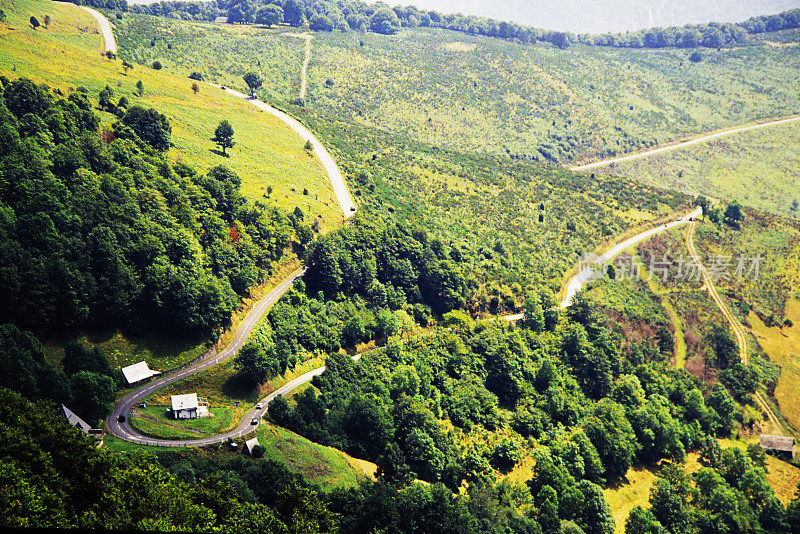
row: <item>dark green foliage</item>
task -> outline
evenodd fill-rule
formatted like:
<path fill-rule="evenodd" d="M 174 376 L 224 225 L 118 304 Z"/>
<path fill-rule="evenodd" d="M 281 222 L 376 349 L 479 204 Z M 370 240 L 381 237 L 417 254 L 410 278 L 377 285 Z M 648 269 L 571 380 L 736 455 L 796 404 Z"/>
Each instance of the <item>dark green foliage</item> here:
<path fill-rule="evenodd" d="M 619 477 L 625 474 L 632 462 L 637 452 L 638 444 L 630 422 L 626 419 L 624 408 L 620 405 L 607 399 L 602 399 L 596 406 L 593 414 L 584 424 L 584 431 L 596 448 L 607 474 L 611 477 Z"/>
<path fill-rule="evenodd" d="M 252 72 L 248 72 L 244 74 L 243 78 L 245 82 L 250 90 L 252 96 L 254 97 L 255 91 L 261 87 L 263 83 L 263 79 L 257 74 Z"/>
<path fill-rule="evenodd" d="M 390 35 L 398 32 L 400 28 L 400 22 L 394 10 L 385 7 L 381 7 L 375 11 L 370 18 L 369 23 L 370 28 L 373 32 Z"/>
<path fill-rule="evenodd" d="M 255 23 L 270 26 L 275 25 L 284 21 L 284 11 L 279 5 L 271 4 L 266 4 L 259 8 L 255 16 Z"/>
<path fill-rule="evenodd" d="M 162 152 L 169 149 L 172 129 L 165 115 L 162 114 L 151 108 L 144 108 L 140 106 L 132 106 L 125 114 L 121 122 L 125 125 L 131 127 L 138 137 L 147 143 L 156 150 Z"/>
<path fill-rule="evenodd" d="M 720 450 L 717 441 L 709 438 L 703 451 L 701 462 L 704 466 L 692 478 L 678 466 L 668 465 L 659 473 L 659 478 L 654 484 L 650 497 L 651 511 L 646 511 L 638 507 L 631 512 L 626 525 L 626 533 L 643 532 L 661 533 L 665 531 L 678 533 L 761 532 L 791 532 L 793 508 L 800 500 L 794 500 L 786 510 L 777 499 L 766 479 L 762 455 L 751 449 L 755 460 L 739 448 Z"/>
<path fill-rule="evenodd" d="M 724 222 L 730 226 L 738 229 L 741 223 L 745 220 L 744 209 L 735 199 L 726 207 L 724 214 Z"/>
<path fill-rule="evenodd" d="M 0 100 L 0 132 L 5 150 L 0 155 L 0 252 L 4 260 L 0 270 L 0 319 L 28 328 L 69 328 L 89 325 L 147 330 L 165 324 L 182 331 L 208 337 L 228 322 L 241 294 L 266 274 L 288 244 L 292 230 L 282 213 L 243 201 L 238 177 L 220 166 L 203 175 L 183 166 L 181 175 L 152 149 L 168 149 L 169 122 L 159 113 L 133 105 L 115 129 L 116 140 L 103 142 L 97 132 L 98 121 L 83 93 L 74 93 L 68 100 L 53 100 L 48 91 L 22 79 L 8 83 Z"/>
<path fill-rule="evenodd" d="M 689 59 L 690 61 L 694 63 L 698 63 L 702 61 L 702 55 L 699 51 L 695 51 L 690 54 Z"/>
<path fill-rule="evenodd" d="M 188 76 L 188 77 L 193 80 L 199 81 L 203 81 L 204 79 L 203 75 L 198 72 L 194 71 Z"/>
<path fill-rule="evenodd" d="M 303 7 L 303 3 L 299 0 L 287 0 L 283 5 L 284 17 L 284 21 L 292 26 L 298 27 L 302 25 L 306 18 Z"/>
<path fill-rule="evenodd" d="M 40 22 L 38 20 L 35 16 L 31 16 L 29 20 L 31 27 L 35 30 L 40 26 Z"/>
<path fill-rule="evenodd" d="M 152 68 L 155 70 L 160 70 L 162 69 L 162 65 L 160 61 L 157 60 L 152 63 Z"/>
<path fill-rule="evenodd" d="M 390 223 L 384 225 L 367 222 L 366 217 L 357 216 L 353 224 L 319 239 L 309 247 L 306 263 L 310 267 L 305 279 L 310 294 L 322 291 L 327 298 L 335 298 L 340 295 L 366 295 L 374 283 L 380 284 L 396 304 L 406 301 L 412 303 L 425 303 L 440 314 L 462 306 L 465 302 L 466 290 L 466 281 L 460 267 L 450 259 L 440 241 L 432 238 L 423 230 Z"/>
<path fill-rule="evenodd" d="M 221 148 L 223 155 L 226 155 L 226 149 L 231 148 L 235 146 L 235 141 L 233 140 L 234 132 L 232 127 L 227 120 L 222 120 L 215 129 L 214 136 L 211 140 Z"/>
<path fill-rule="evenodd" d="M 333 532 L 336 518 L 326 507 L 321 495 L 283 467 L 273 462 L 249 460 L 241 457 L 223 462 L 204 459 L 197 463 L 185 462 L 179 457 L 168 463 L 176 476 L 141 456 L 131 458 L 112 455 L 96 448 L 96 444 L 55 414 L 55 407 L 44 403 L 34 404 L 5 389 L 0 389 L 0 446 L 4 452 L 0 464 L 0 479 L 5 497 L 0 500 L 0 526 L 5 528 L 146 530 L 215 531 L 220 528 L 227 532 L 253 531 L 262 532 Z"/>
<path fill-rule="evenodd" d="M 44 358 L 41 345 L 36 337 L 29 332 L 21 332 L 15 325 L 3 324 L 0 328 L 0 387 L 11 389 L 32 400 L 46 399 L 58 402 L 68 402 L 70 396 L 64 375 Z"/>
<path fill-rule="evenodd" d="M 737 343 L 726 326 L 718 325 L 714 325 L 706 336 L 706 342 L 711 348 L 713 352 L 714 362 L 715 366 L 721 369 L 727 369 L 739 361 L 739 348 Z"/>

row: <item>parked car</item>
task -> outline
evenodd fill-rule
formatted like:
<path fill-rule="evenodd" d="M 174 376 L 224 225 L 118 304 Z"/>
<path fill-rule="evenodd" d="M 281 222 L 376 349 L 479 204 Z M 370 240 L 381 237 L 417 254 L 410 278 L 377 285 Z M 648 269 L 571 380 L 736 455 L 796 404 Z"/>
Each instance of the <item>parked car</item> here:
<path fill-rule="evenodd" d="M 258 425 L 259 423 L 259 418 L 253 418 L 251 421 L 251 425 Z"/>
<path fill-rule="evenodd" d="M 263 403 L 259 403 L 256 405 L 256 409 L 258 410 L 262 410 L 264 406 Z"/>
<path fill-rule="evenodd" d="M 122 423 L 126 422 L 126 415 L 124 414 L 120 414 L 118 417 L 118 422 Z"/>

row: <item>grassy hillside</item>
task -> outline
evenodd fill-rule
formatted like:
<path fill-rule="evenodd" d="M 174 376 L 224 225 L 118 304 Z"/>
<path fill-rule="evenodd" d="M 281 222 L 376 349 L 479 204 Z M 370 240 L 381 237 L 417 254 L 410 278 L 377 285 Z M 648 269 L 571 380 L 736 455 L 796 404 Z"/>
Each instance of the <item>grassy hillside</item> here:
<path fill-rule="evenodd" d="M 705 194 L 713 197 L 738 200 L 743 203 L 756 208 L 794 217 L 800 216 L 800 176 L 797 171 L 800 166 L 800 155 L 795 148 L 800 144 L 800 123 L 790 123 L 738 134 L 685 148 L 613 165 L 601 171 L 628 177 L 648 184 L 682 191 Z"/>
<path fill-rule="evenodd" d="M 115 99 L 125 96 L 130 102 L 152 106 L 168 116 L 173 128 L 171 157 L 202 169 L 223 163 L 239 174 L 243 181 L 243 192 L 251 198 L 273 203 L 289 211 L 297 206 L 314 217 L 319 217 L 325 228 L 335 227 L 343 220 L 323 169 L 318 160 L 305 151 L 302 140 L 280 121 L 254 108 L 249 104 L 204 84 L 196 95 L 191 89 L 192 81 L 184 77 L 138 65 L 125 75 L 120 60 L 112 61 L 101 56 L 102 38 L 92 17 L 74 5 L 63 5 L 44 0 L 5 1 L 1 4 L 7 15 L 7 22 L 0 25 L 0 74 L 10 78 L 27 77 L 37 82 L 45 83 L 66 93 L 78 86 L 85 86 L 94 98 L 106 84 L 113 89 Z M 209 140 L 221 119 L 227 119 L 234 127 L 236 146 L 227 158 L 217 154 L 218 147 Z M 43 14 L 50 14 L 52 21 L 49 28 L 33 29 L 27 21 L 32 14 L 43 20 Z M 136 83 L 141 80 L 144 85 L 144 95 L 136 95 Z M 275 189 L 266 199 L 269 185 Z M 115 118 L 106 114 L 108 123 Z M 312 194 L 302 195 L 305 188 Z"/>
<path fill-rule="evenodd" d="M 800 110 L 800 98 L 792 85 L 800 67 L 800 49 L 792 47 L 777 48 L 759 41 L 752 46 L 721 50 L 703 50 L 701 63 L 689 62 L 690 51 L 674 49 L 645 50 L 576 46 L 561 51 L 548 44 L 526 45 L 432 29 L 416 28 L 393 35 L 315 32 L 312 45 L 307 103 L 325 113 L 410 136 L 431 143 L 549 161 L 575 161 L 624 152 L 700 132 Z M 197 70 L 222 83 L 236 83 L 244 70 L 257 70 L 266 78 L 264 96 L 286 100 L 298 98 L 301 40 L 286 36 L 282 30 L 223 26 L 128 15 L 118 24 L 122 54 L 140 63 L 167 58 L 169 67 L 182 75 Z M 294 61 L 275 61 L 281 50 Z"/>

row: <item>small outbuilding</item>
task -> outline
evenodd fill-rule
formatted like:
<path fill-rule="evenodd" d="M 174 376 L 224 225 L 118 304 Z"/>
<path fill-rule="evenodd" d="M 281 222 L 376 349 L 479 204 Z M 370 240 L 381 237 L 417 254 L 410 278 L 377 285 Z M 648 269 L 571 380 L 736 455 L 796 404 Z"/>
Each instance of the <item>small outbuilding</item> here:
<path fill-rule="evenodd" d="M 196 393 L 190 393 L 192 394 L 176 395 L 171 396 L 171 414 L 174 419 L 192 419 L 211 416 L 208 409 L 208 403 L 206 399 L 202 398 L 198 398 Z"/>
<path fill-rule="evenodd" d="M 245 447 L 247 451 L 248 454 L 252 457 L 254 453 L 253 452 L 253 451 L 255 447 L 260 445 L 260 444 L 257 438 L 253 438 L 251 439 L 246 441 L 245 443 Z"/>
<path fill-rule="evenodd" d="M 781 436 L 767 435 L 760 435 L 760 445 L 763 449 L 787 454 L 792 458 L 794 455 L 794 448 L 795 442 L 794 438 Z"/>
<path fill-rule="evenodd" d="M 223 24 L 228 23 L 228 17 L 223 16 L 219 16 L 214 19 L 214 23 L 221 24 Z"/>
<path fill-rule="evenodd" d="M 62 404 L 60 410 L 60 414 L 65 417 L 70 425 L 77 428 L 83 432 L 87 434 L 92 430 L 91 426 L 76 414 Z"/>
<path fill-rule="evenodd" d="M 150 370 L 145 360 L 135 364 L 122 368 L 122 372 L 129 385 L 132 385 L 141 382 L 150 378 L 162 374 L 158 371 Z"/>

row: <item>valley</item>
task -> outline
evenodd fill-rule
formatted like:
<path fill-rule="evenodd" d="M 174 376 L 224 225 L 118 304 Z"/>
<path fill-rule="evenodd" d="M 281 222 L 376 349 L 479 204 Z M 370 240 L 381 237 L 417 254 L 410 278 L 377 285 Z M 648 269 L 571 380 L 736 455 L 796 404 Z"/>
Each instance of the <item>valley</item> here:
<path fill-rule="evenodd" d="M 288 21 L 298 0 L 261 5 L 259 15 L 288 17 L 283 25 L 213 23 L 170 18 L 186 8 L 163 6 L 165 17 L 132 13 L 118 0 L 92 0 L 93 9 L 45 0 L 1 1 L 0 25 L 0 136 L 8 150 L 0 158 L 0 247 L 8 261 L 0 271 L 0 368 L 8 370 L 0 381 L 0 488 L 13 505 L 0 503 L 0 525 L 17 526 L 244 532 L 716 532 L 721 525 L 750 525 L 754 531 L 794 534 L 800 521 L 800 467 L 792 455 L 759 447 L 759 434 L 798 437 L 796 335 L 800 297 L 800 230 L 789 197 L 796 166 L 790 148 L 800 105 L 790 83 L 799 66 L 793 48 L 796 30 L 760 31 L 728 48 L 701 48 L 702 61 L 688 60 L 690 49 L 590 47 L 582 40 L 560 48 L 552 36 L 533 44 L 399 23 L 396 31 L 326 31 L 323 18 L 357 8 L 306 5 L 297 24 Z M 211 418 L 179 419 L 174 399 L 193 392 Z M 163 376 L 128 385 L 119 368 L 143 360 Z M 87 420 L 70 428 L 49 413 L 61 404 Z M 82 424 L 100 427 L 99 443 L 81 433 Z M 23 448 L 47 460 L 38 471 Z M 240 9 L 234 2 L 195 9 Z M 379 5 L 371 17 L 392 19 Z"/>

